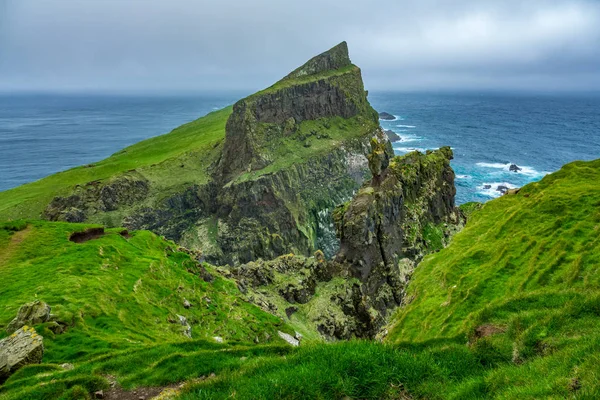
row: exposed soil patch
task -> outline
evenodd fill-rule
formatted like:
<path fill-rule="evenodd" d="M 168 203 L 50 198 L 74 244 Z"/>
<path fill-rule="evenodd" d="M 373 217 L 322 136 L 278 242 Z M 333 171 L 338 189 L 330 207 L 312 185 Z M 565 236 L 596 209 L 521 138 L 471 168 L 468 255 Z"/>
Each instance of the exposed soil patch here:
<path fill-rule="evenodd" d="M 75 243 L 83 243 L 101 237 L 105 234 L 103 226 L 99 228 L 89 228 L 84 231 L 80 232 L 76 232 L 72 234 L 69 238 L 69 240 Z"/>
<path fill-rule="evenodd" d="M 93 394 L 92 398 L 95 398 L 109 400 L 147 400 L 154 399 L 162 393 L 165 395 L 169 394 L 172 396 L 164 396 L 166 398 L 172 397 L 181 387 L 181 385 L 169 385 L 171 386 L 157 387 L 142 387 L 129 391 L 127 391 L 119 387 L 114 387 L 106 391 L 98 392 Z M 160 395 L 159 399 L 164 397 Z"/>
<path fill-rule="evenodd" d="M 485 324 L 480 326 L 475 329 L 475 336 L 476 338 L 480 338 L 489 336 L 500 333 L 504 333 L 506 329 L 506 328 L 499 326 L 498 326 L 491 324 Z"/>
<path fill-rule="evenodd" d="M 127 239 L 131 238 L 132 236 L 129 232 L 129 231 L 125 229 L 118 233 L 121 235 L 121 236 Z"/>

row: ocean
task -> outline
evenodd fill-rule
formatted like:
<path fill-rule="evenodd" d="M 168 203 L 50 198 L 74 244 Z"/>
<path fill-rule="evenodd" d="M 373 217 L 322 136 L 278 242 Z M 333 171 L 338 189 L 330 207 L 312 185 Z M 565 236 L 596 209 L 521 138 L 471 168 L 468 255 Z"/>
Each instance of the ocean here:
<path fill-rule="evenodd" d="M 498 187 L 518 187 L 536 180 L 572 161 L 600 158 L 600 95 L 561 95 L 446 93 L 442 94 L 370 92 L 369 99 L 375 109 L 395 115 L 395 121 L 381 121 L 383 128 L 396 132 L 402 139 L 392 145 L 397 154 L 449 145 L 455 151 L 452 165 L 456 173 L 457 204 L 473 201 L 486 201 L 502 194 Z M 0 192 L 62 170 L 100 160 L 127 146 L 147 138 L 166 133 L 178 126 L 229 104 L 242 97 L 244 93 L 213 93 L 198 95 L 156 95 L 148 96 L 43 94 L 0 95 Z M 521 169 L 517 173 L 509 170 L 512 163 Z"/>

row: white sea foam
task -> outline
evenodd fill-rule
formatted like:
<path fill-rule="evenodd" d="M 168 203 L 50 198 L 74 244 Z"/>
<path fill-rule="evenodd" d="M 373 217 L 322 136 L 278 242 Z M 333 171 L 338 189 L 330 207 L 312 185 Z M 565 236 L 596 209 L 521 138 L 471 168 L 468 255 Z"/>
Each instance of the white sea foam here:
<path fill-rule="evenodd" d="M 501 191 L 497 190 L 499 186 L 504 186 L 510 189 L 514 189 L 519 187 L 515 185 L 507 182 L 492 182 L 490 183 L 484 183 L 477 187 L 478 193 L 491 198 L 495 198 L 499 197 L 503 194 Z M 486 189 L 486 186 L 490 187 Z"/>
<path fill-rule="evenodd" d="M 480 162 L 475 164 L 478 166 L 484 168 L 502 170 L 498 172 L 509 172 L 513 173 L 520 174 L 531 177 L 541 177 L 549 173 L 548 172 L 542 171 L 538 171 L 531 167 L 519 165 L 517 165 L 521 170 L 516 172 L 510 171 L 510 167 L 513 163 L 505 163 L 507 164 L 499 163 L 490 163 Z"/>
<path fill-rule="evenodd" d="M 414 147 L 394 147 L 394 150 L 401 152 L 406 153 L 414 151 L 425 152 L 426 150 L 426 149 Z"/>
<path fill-rule="evenodd" d="M 416 135 L 408 134 L 400 134 L 401 138 L 401 142 L 416 142 L 421 141 L 424 139 L 421 137 Z"/>
<path fill-rule="evenodd" d="M 457 176 L 456 174 L 456 179 L 466 179 L 464 180 L 470 179 L 468 180 L 472 179 L 472 176 L 468 175 L 464 175 L 458 174 Z"/>
<path fill-rule="evenodd" d="M 412 129 L 417 127 L 416 126 L 410 125 L 405 125 L 399 124 L 394 126 L 397 126 L 395 127 L 404 128 L 408 128 Z"/>
<path fill-rule="evenodd" d="M 403 118 L 399 116 L 393 115 L 394 117 L 393 121 L 392 119 L 385 119 L 379 118 L 380 121 L 391 122 L 401 120 L 403 120 Z"/>

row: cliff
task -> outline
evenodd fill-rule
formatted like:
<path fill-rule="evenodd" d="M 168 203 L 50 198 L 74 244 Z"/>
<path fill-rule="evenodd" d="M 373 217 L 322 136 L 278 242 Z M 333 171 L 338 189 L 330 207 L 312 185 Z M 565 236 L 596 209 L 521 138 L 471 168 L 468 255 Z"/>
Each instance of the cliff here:
<path fill-rule="evenodd" d="M 341 243 L 338 253 L 328 262 L 320 251 L 310 258 L 287 255 L 271 261 L 261 261 L 245 264 L 231 271 L 250 300 L 264 309 L 287 319 L 292 323 L 302 323 L 306 334 L 316 330 L 324 337 L 332 339 L 348 339 L 354 337 L 373 338 L 394 310 L 402 304 L 407 283 L 418 262 L 427 254 L 438 251 L 447 245 L 452 235 L 462 228 L 466 218 L 455 205 L 454 173 L 450 165 L 452 151 L 447 147 L 425 153 L 414 152 L 401 157 L 390 157 L 387 143 L 372 139 L 368 159 L 372 177 L 351 200 L 339 206 L 334 212 L 335 223 Z"/>
<path fill-rule="evenodd" d="M 205 259 L 218 264 L 237 264 L 261 258 L 267 259 L 291 252 L 307 256 L 322 248 L 328 256 L 334 255 L 338 245 L 331 218 L 333 208 L 351 197 L 369 175 L 366 156 L 370 149 L 369 141 L 373 136 L 385 140 L 375 111 L 369 105 L 359 69 L 350 62 L 347 45 L 343 42 L 309 61 L 270 87 L 237 102 L 234 106 L 211 114 L 160 137 L 151 139 L 126 149 L 101 162 L 67 171 L 1 194 L 0 218 L 40 218 L 55 221 L 100 223 L 108 227 L 124 226 L 130 229 L 148 229 L 186 246 L 203 252 Z"/>

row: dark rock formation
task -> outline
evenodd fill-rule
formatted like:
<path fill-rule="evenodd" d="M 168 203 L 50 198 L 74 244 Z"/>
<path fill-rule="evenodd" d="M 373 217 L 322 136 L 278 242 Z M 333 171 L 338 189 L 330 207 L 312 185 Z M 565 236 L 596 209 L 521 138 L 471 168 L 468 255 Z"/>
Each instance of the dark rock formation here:
<path fill-rule="evenodd" d="M 396 120 L 396 117 L 393 115 L 386 112 L 380 112 L 379 115 L 379 119 L 391 121 Z"/>
<path fill-rule="evenodd" d="M 348 339 L 354 337 L 374 337 L 391 311 L 402 303 L 404 288 L 415 266 L 422 257 L 445 246 L 450 236 L 460 228 L 464 221 L 463 215 L 455 206 L 454 173 L 450 166 L 452 151 L 448 147 L 423 154 L 416 152 L 390 159 L 386 143 L 373 139 L 371 145 L 372 150 L 368 158 L 373 178 L 351 200 L 335 210 L 334 217 L 341 241 L 340 250 L 331 262 L 318 253 L 312 258 L 288 255 L 269 261 L 258 261 L 245 264 L 231 270 L 233 275 L 252 301 L 266 310 L 289 318 L 293 313 L 308 313 L 309 319 L 323 336 L 330 339 Z M 282 300 L 286 306 L 279 309 Z M 273 298 L 275 292 L 280 300 Z"/>
<path fill-rule="evenodd" d="M 226 125 L 224 142 L 216 146 L 210 156 L 214 161 L 207 170 L 209 181 L 190 185 L 161 193 L 145 175 L 145 170 L 133 170 L 105 181 L 93 182 L 77 187 L 69 194 L 56 197 L 47 207 L 44 214 L 45 219 L 78 222 L 90 221 L 108 226 L 124 226 L 130 230 L 147 229 L 189 248 L 201 250 L 203 259 L 219 265 L 244 263 L 261 258 L 269 259 L 291 252 L 308 255 L 321 248 L 331 257 L 337 250 L 339 242 L 335 235 L 331 212 L 338 204 L 347 201 L 369 175 L 366 157 L 370 150 L 369 139 L 374 136 L 385 139 L 375 111 L 369 104 L 359 68 L 351 64 L 346 43 L 341 44 L 312 59 L 269 88 L 236 102 Z M 306 150 L 300 157 L 295 150 L 300 146 Z"/>
<path fill-rule="evenodd" d="M 497 185 L 496 191 L 501 192 L 499 193 L 505 194 L 509 189 L 508 187 L 503 185 L 499 185 L 498 187 Z"/>
<path fill-rule="evenodd" d="M 390 142 L 396 142 L 401 141 L 401 137 L 398 134 L 391 130 L 385 130 L 384 132 Z"/>
<path fill-rule="evenodd" d="M 387 169 L 372 168 L 374 177 L 370 185 L 365 185 L 351 201 L 337 209 L 334 216 L 341 242 L 340 249 L 335 261 L 349 266 L 353 276 L 357 277 L 363 284 L 362 288 L 373 307 L 385 316 L 387 310 L 400 304 L 402 290 L 415 265 L 425 254 L 443 247 L 452 232 L 457 230 L 463 222 L 462 214 L 455 205 L 454 173 L 450 165 L 452 154 L 451 148 L 445 147 L 435 151 L 429 151 L 425 154 L 417 152 L 394 158 Z"/>
<path fill-rule="evenodd" d="M 43 341 L 43 337 L 37 334 L 33 328 L 27 326 L 23 326 L 8 337 L 4 339 L 0 340 L 0 385 L 12 374 L 22 367 L 31 364 L 39 364 L 42 359 L 44 351 Z"/>
<path fill-rule="evenodd" d="M 514 172 L 518 172 L 522 170 L 523 169 L 519 167 L 515 164 L 511 164 L 509 167 L 509 171 Z"/>

